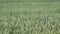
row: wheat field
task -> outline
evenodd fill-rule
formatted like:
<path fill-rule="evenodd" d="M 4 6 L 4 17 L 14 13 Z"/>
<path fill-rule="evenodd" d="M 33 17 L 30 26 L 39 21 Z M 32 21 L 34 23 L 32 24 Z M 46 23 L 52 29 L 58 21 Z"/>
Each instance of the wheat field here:
<path fill-rule="evenodd" d="M 34 1 L 34 0 L 0 0 L 0 34 L 60 34 L 60 3 L 59 0 L 56 0 L 56 1 L 53 0 L 53 1 L 51 0 L 49 1 L 48 0 L 45 0 L 45 3 L 44 0 L 36 0 Z M 54 2 L 53 2 L 54 1 Z M 58 1 L 58 2 L 57 1 Z"/>

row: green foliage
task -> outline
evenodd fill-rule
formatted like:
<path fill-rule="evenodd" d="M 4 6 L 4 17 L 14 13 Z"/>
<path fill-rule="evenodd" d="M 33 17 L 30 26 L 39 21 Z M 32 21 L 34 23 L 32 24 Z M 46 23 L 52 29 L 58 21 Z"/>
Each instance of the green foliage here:
<path fill-rule="evenodd" d="M 60 2 L 51 2 L 53 3 L 47 2 L 9 2 L 7 3 L 0 3 L 0 34 L 60 34 L 60 9 L 59 11 L 60 7 Z"/>
<path fill-rule="evenodd" d="M 42 2 L 59 2 L 60 0 L 0 0 L 0 1 L 4 1 L 8 2 L 6 1 L 11 2 L 9 1 L 16 2 L 14 1 L 23 2 L 28 2 L 26 1 L 31 2 L 37 2 L 35 1 Z"/>

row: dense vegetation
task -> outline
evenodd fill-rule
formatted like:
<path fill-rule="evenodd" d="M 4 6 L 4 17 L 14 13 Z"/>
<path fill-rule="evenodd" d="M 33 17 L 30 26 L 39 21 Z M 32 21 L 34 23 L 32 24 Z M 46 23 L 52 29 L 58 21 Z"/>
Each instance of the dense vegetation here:
<path fill-rule="evenodd" d="M 2 2 L 4 3 L 0 3 L 0 34 L 60 34 L 60 2 L 7 2 L 9 3 L 5 2 L 6 3 Z"/>
<path fill-rule="evenodd" d="M 21 2 L 27 2 L 25 1 L 32 2 L 38 2 L 36 1 L 41 2 L 59 2 L 60 0 L 0 0 L 0 1 L 4 2 L 2 1 L 7 1 L 5 2 L 10 1 L 14 1 L 12 2 L 16 1 Z"/>

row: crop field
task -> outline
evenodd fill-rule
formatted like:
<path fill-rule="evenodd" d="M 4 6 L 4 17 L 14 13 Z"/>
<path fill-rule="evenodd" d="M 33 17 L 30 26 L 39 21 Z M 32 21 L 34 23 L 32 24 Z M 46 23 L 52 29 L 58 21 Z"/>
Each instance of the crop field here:
<path fill-rule="evenodd" d="M 60 2 L 38 2 L 39 0 L 37 0 L 37 3 L 36 0 L 35 1 L 34 0 L 32 1 L 32 0 L 28 1 L 27 0 L 25 1 L 23 0 L 21 2 L 19 0 L 16 0 L 14 1 L 14 0 L 12 0 L 10 1 L 10 0 L 7 0 L 6 1 L 4 0 L 4 1 L 0 0 L 0 34 L 60 34 Z M 43 1 L 43 0 L 42 0 Z M 47 0 L 46 1 L 47 1 Z M 34 1 L 34 2 L 33 2 Z"/>

